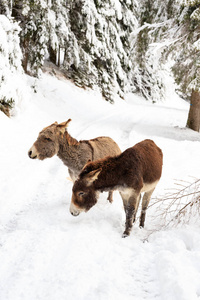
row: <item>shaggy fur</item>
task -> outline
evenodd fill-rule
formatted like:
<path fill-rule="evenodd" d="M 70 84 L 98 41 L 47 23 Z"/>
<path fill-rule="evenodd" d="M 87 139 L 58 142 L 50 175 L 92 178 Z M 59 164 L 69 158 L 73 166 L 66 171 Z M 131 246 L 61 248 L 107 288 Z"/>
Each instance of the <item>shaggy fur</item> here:
<path fill-rule="evenodd" d="M 70 135 L 66 129 L 71 119 L 60 124 L 56 122 L 49 126 L 43 129 L 39 134 L 38 138 L 30 149 L 28 153 L 29 157 L 33 159 L 37 158 L 41 160 L 52 157 L 56 154 L 68 168 L 69 174 L 73 181 L 77 179 L 80 172 L 84 166 L 89 160 L 91 161 L 102 158 L 108 155 L 112 156 L 117 155 L 121 153 L 119 146 L 109 137 L 100 137 L 90 140 L 86 140 L 78 141 Z M 112 202 L 112 191 L 109 195 L 108 200 Z"/>
<path fill-rule="evenodd" d="M 124 236 L 129 236 L 135 218 L 142 192 L 145 192 L 142 201 L 142 210 L 140 218 L 140 226 L 144 227 L 146 211 L 152 194 L 161 176 L 163 157 L 161 149 L 157 147 L 155 143 L 151 140 L 144 140 L 115 157 L 107 157 L 87 164 L 83 169 L 79 176 L 79 178 L 74 184 L 70 210 L 73 215 L 77 215 L 82 211 L 86 211 L 96 204 L 99 192 L 114 190 L 119 190 L 122 198 L 126 215 L 126 224 L 124 234 Z"/>

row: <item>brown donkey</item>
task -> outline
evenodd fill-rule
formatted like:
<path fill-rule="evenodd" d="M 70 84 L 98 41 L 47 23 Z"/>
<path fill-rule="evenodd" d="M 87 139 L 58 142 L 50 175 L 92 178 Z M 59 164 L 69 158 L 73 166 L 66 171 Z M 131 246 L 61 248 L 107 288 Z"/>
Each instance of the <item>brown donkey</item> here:
<path fill-rule="evenodd" d="M 83 167 L 89 160 L 93 161 L 104 157 L 109 155 L 113 156 L 117 155 L 121 153 L 119 146 L 109 137 L 98 137 L 94 139 L 78 141 L 70 135 L 66 129 L 71 119 L 67 119 L 69 120 L 60 124 L 56 122 L 49 126 L 43 129 L 39 134 L 38 138 L 28 152 L 29 157 L 33 159 L 37 158 L 41 160 L 52 157 L 56 155 L 60 158 L 67 167 L 71 178 L 72 178 L 73 182 L 77 179 L 79 174 Z M 112 192 L 110 190 L 108 200 L 112 203 Z"/>
<path fill-rule="evenodd" d="M 122 198 L 126 217 L 125 229 L 123 237 L 129 236 L 134 220 L 135 222 L 135 219 L 141 196 L 141 192 L 145 192 L 142 201 L 142 209 L 140 219 L 140 227 L 144 227 L 146 211 L 152 194 L 161 176 L 163 157 L 161 149 L 151 140 L 144 140 L 120 154 L 114 157 L 108 157 L 92 162 L 87 163 L 80 174 L 78 179 L 74 183 L 70 209 L 71 214 L 75 216 L 79 215 L 83 211 L 87 211 L 97 203 L 99 192 L 118 190 Z"/>

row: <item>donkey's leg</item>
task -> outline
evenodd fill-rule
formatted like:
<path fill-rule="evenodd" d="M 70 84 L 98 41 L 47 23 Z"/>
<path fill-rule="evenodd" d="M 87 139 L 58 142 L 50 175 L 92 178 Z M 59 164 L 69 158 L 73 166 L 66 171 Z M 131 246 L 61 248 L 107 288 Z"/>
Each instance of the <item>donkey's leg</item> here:
<path fill-rule="evenodd" d="M 146 212 L 150 199 L 152 194 L 155 188 L 153 188 L 153 189 L 149 191 L 144 193 L 142 201 L 142 208 L 140 218 L 140 223 L 139 225 L 142 229 L 144 226 L 146 214 Z"/>
<path fill-rule="evenodd" d="M 127 194 L 124 193 L 120 193 L 122 197 L 124 206 L 125 213 L 126 215 L 125 230 L 123 234 L 123 237 L 125 237 L 129 236 L 132 228 L 133 222 L 135 222 L 135 219 L 138 206 L 139 198 L 139 194 L 135 194 L 135 193 L 127 198 Z"/>
<path fill-rule="evenodd" d="M 138 209 L 141 199 L 141 193 L 138 198 L 137 204 L 136 207 L 135 217 L 133 221 L 134 224 L 136 217 Z"/>
<path fill-rule="evenodd" d="M 110 191 L 109 190 L 107 199 L 111 204 L 113 201 L 113 193 L 114 192 Z"/>

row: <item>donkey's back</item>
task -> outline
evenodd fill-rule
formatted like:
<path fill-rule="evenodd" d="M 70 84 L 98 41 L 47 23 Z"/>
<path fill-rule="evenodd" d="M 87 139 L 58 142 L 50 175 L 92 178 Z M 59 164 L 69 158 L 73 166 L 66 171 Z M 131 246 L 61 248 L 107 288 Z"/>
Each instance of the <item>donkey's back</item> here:
<path fill-rule="evenodd" d="M 119 147 L 115 141 L 109 137 L 107 137 L 101 136 L 103 137 L 98 137 L 94 139 L 92 139 L 88 141 L 90 144 L 92 151 L 92 160 L 96 160 L 102 158 L 109 155 L 110 156 L 120 155 L 121 151 Z"/>
<path fill-rule="evenodd" d="M 125 166 L 124 165 L 128 164 L 128 168 L 131 169 L 134 174 L 136 169 L 137 170 L 136 175 L 142 177 L 144 183 L 151 183 L 156 181 L 160 179 L 162 170 L 163 159 L 163 155 L 161 150 L 151 139 L 147 139 L 143 141 L 124 151 L 121 155 L 121 169 L 123 170 Z"/>

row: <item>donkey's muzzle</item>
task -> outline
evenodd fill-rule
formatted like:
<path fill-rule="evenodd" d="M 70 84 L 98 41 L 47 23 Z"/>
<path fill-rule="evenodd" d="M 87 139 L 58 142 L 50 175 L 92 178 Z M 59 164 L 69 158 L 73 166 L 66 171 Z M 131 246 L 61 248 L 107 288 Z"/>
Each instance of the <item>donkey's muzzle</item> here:
<path fill-rule="evenodd" d="M 28 156 L 32 159 L 38 158 L 37 157 L 37 155 L 34 155 L 32 151 L 33 150 L 29 150 L 28 152 Z"/>

